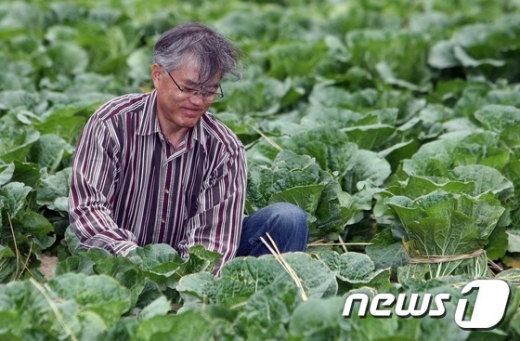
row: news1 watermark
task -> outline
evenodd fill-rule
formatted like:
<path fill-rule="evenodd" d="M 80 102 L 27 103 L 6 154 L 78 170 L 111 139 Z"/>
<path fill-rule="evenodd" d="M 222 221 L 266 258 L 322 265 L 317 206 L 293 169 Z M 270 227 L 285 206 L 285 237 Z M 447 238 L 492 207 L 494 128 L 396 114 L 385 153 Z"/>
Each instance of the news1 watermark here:
<path fill-rule="evenodd" d="M 365 317 L 369 314 L 379 318 L 391 317 L 393 313 L 402 318 L 414 317 L 418 318 L 427 316 L 440 318 L 446 315 L 445 302 L 451 302 L 452 298 L 450 293 L 440 293 L 433 295 L 429 293 L 401 293 L 397 295 L 386 293 L 380 293 L 371 298 L 366 293 L 358 292 L 347 296 L 341 316 L 348 318 L 355 314 L 360 317 Z M 454 319 L 456 324 L 461 328 L 467 330 L 490 330 L 497 326 L 502 320 L 506 313 L 510 296 L 510 287 L 506 281 L 495 279 L 482 279 L 469 282 L 461 290 L 462 298 L 457 299 Z M 476 298 L 470 316 L 468 316 L 468 301 L 467 297 L 477 291 Z"/>

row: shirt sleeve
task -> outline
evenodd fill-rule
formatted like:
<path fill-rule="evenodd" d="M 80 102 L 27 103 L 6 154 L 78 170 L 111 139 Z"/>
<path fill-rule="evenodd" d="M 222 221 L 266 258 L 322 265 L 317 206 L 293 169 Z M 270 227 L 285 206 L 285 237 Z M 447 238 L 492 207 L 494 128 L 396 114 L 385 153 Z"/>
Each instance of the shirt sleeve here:
<path fill-rule="evenodd" d="M 78 142 L 73 162 L 69 200 L 69 214 L 71 227 L 79 239 L 82 247 L 87 248 L 96 247 L 104 249 L 118 255 L 125 255 L 137 247 L 135 236 L 131 231 L 119 228 L 113 218 L 113 212 L 109 199 L 114 190 L 114 184 L 117 180 L 118 166 L 118 144 L 116 139 L 112 138 L 110 131 L 105 122 L 97 120 L 93 116 L 86 124 Z"/>
<path fill-rule="evenodd" d="M 220 176 L 209 182 L 200 194 L 197 201 L 198 208 L 196 215 L 188 221 L 186 236 L 178 245 L 179 250 L 183 256 L 187 256 L 190 247 L 194 245 L 203 245 L 208 250 L 220 253 L 222 257 L 214 269 L 214 273 L 219 273 L 222 265 L 233 258 L 237 251 L 241 236 L 247 177 L 246 153 L 241 145 L 239 150 L 221 165 L 222 169 L 214 172 Z"/>

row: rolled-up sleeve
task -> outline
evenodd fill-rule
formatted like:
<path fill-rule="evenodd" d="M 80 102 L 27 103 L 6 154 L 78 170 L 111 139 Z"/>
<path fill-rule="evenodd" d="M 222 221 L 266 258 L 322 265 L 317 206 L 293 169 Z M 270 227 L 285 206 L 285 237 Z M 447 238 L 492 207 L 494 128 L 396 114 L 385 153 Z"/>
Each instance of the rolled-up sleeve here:
<path fill-rule="evenodd" d="M 98 247 L 119 255 L 125 255 L 137 247 L 135 235 L 130 231 L 118 227 L 113 218 L 113 211 L 110 201 L 118 175 L 118 156 L 119 147 L 116 139 L 112 136 L 104 121 L 92 117 L 87 123 L 78 142 L 73 162 L 69 201 L 69 212 L 71 227 L 79 239 L 83 248 Z"/>

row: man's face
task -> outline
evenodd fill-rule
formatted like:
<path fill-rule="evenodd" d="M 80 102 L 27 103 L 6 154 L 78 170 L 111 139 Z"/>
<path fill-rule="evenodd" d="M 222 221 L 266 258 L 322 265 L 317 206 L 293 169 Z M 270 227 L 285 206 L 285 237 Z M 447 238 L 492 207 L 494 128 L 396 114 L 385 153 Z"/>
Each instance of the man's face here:
<path fill-rule="evenodd" d="M 158 64 L 154 64 L 152 68 L 152 77 L 155 88 L 157 91 L 157 113 L 163 134 L 170 134 L 185 131 L 195 125 L 203 114 L 207 111 L 213 100 L 212 96 L 206 97 L 199 93 L 197 94 L 189 90 L 198 90 L 214 92 L 218 91 L 219 78 L 217 78 L 207 84 L 201 85 L 199 79 L 199 75 L 197 65 L 191 59 L 187 59 L 180 67 L 174 70 L 168 75 L 164 69 Z"/>

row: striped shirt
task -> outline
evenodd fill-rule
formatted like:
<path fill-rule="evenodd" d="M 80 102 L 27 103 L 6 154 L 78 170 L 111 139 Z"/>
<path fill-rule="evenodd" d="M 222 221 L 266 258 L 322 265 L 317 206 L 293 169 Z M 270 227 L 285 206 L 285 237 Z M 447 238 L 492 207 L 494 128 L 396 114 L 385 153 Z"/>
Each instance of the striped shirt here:
<path fill-rule="evenodd" d="M 118 97 L 101 106 L 88 121 L 78 142 L 73 163 L 69 203 L 69 214 L 72 228 L 85 248 L 98 247 L 123 256 L 137 247 L 153 243 L 167 243 L 176 249 L 182 257 L 187 257 L 189 247 L 199 244 L 223 255 L 219 266 L 234 257 L 240 240 L 245 197 L 247 169 L 245 152 L 242 144 L 232 131 L 208 113 L 204 114 L 198 122 L 187 134 L 183 142 L 176 149 L 168 142 L 161 130 L 156 113 L 156 91 L 144 94 L 132 94 Z"/>

